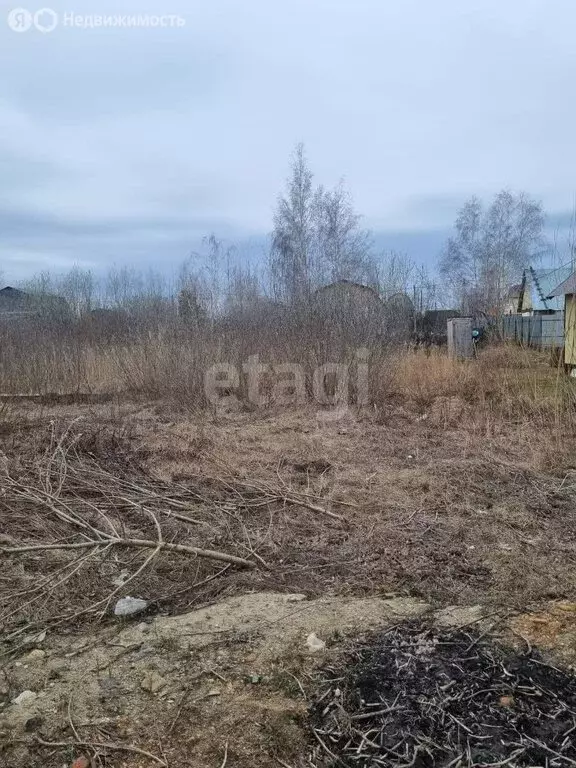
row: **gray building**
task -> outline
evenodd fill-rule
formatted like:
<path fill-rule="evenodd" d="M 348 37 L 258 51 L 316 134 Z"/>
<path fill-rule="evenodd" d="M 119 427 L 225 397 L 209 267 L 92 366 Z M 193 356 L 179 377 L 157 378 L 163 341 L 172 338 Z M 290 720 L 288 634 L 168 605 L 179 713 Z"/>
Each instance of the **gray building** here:
<path fill-rule="evenodd" d="M 28 318 L 48 318 L 56 320 L 67 320 L 70 316 L 69 306 L 64 298 L 49 294 L 34 294 L 9 286 L 0 289 L 0 322 L 4 323 L 21 321 Z"/>

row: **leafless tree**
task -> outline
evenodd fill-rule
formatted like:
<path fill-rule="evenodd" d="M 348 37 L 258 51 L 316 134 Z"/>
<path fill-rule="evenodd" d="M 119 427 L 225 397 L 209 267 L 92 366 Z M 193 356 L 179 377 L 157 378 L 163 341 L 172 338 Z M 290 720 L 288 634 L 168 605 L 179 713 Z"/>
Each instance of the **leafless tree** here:
<path fill-rule="evenodd" d="M 204 282 L 207 289 L 208 309 L 210 317 L 214 319 L 221 313 L 230 289 L 230 282 L 236 254 L 236 246 L 227 243 L 213 234 L 203 239 L 204 253 L 200 254 L 195 254 L 202 264 L 201 270 L 204 276 Z"/>
<path fill-rule="evenodd" d="M 127 309 L 133 300 L 142 293 L 143 281 L 143 277 L 141 273 L 134 268 L 125 266 L 121 267 L 114 266 L 109 270 L 105 280 L 104 289 L 104 302 L 106 306 L 110 306 L 117 309 Z"/>
<path fill-rule="evenodd" d="M 37 296 L 44 296 L 53 295 L 56 290 L 56 282 L 53 276 L 47 269 L 37 274 L 27 280 L 21 282 L 19 287 Z"/>
<path fill-rule="evenodd" d="M 209 313 L 210 307 L 210 290 L 201 271 L 194 266 L 194 255 L 181 265 L 178 280 L 178 315 L 185 324 L 196 327 L 204 323 Z"/>
<path fill-rule="evenodd" d="M 319 271 L 322 280 L 330 282 L 345 279 L 361 283 L 368 283 L 373 275 L 372 243 L 370 233 L 360 227 L 361 217 L 355 213 L 350 194 L 342 181 L 332 190 L 327 190 L 322 187 L 317 188 L 314 199 L 314 212 L 318 239 Z"/>
<path fill-rule="evenodd" d="M 290 176 L 287 182 L 286 194 L 279 197 L 274 218 L 274 225 L 270 261 L 273 285 L 277 296 L 295 306 L 310 299 L 316 240 L 315 218 L 314 213 L 315 197 L 312 185 L 313 176 L 308 166 L 305 154 L 304 146 L 301 142 L 296 148 L 293 156 Z"/>
<path fill-rule="evenodd" d="M 407 254 L 392 251 L 382 253 L 377 262 L 377 269 L 376 273 L 378 288 L 380 294 L 385 301 L 392 296 L 401 293 L 409 293 L 414 282 L 414 275 L 416 267 L 415 263 Z"/>
<path fill-rule="evenodd" d="M 361 283 L 374 283 L 374 262 L 371 251 L 372 245 L 370 234 L 360 226 L 360 217 L 354 210 L 351 197 L 342 180 L 332 191 L 320 186 L 314 190 L 312 173 L 308 167 L 303 144 L 298 144 L 294 153 L 286 194 L 279 198 L 274 220 L 270 265 L 272 281 L 276 296 L 293 305 L 306 303 L 314 290 L 322 285 L 344 279 Z"/>
<path fill-rule="evenodd" d="M 414 268 L 412 275 L 412 294 L 414 307 L 417 312 L 421 313 L 429 310 L 433 310 L 446 305 L 447 297 L 442 290 L 437 281 L 426 266 L 422 265 Z"/>
<path fill-rule="evenodd" d="M 464 310 L 473 314 L 494 314 L 499 312 L 510 284 L 518 281 L 519 273 L 538 258 L 538 252 L 544 243 L 543 235 L 544 217 L 541 203 L 533 200 L 524 193 L 514 194 L 506 189 L 497 194 L 488 208 L 484 210 L 481 201 L 475 197 L 467 201 L 458 214 L 455 224 L 455 235 L 448 240 L 440 261 L 440 273 L 450 284 L 456 298 Z"/>
<path fill-rule="evenodd" d="M 227 314 L 243 314 L 259 302 L 262 295 L 258 274 L 250 265 L 236 264 L 230 267 L 228 274 L 228 284 L 225 302 L 225 309 Z"/>
<path fill-rule="evenodd" d="M 74 265 L 61 279 L 57 290 L 67 301 L 72 311 L 76 317 L 80 317 L 89 312 L 94 308 L 96 287 L 96 280 L 93 273 Z"/>

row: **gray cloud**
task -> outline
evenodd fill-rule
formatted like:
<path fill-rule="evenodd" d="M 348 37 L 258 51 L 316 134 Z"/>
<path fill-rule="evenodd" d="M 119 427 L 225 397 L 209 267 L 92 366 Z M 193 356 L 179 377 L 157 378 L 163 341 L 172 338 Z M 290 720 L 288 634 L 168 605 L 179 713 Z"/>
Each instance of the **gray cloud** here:
<path fill-rule="evenodd" d="M 74 220 L 42 213 L 35 214 L 25 210 L 7 209 L 0 209 L 0 227 L 6 242 L 23 236 L 32 241 L 53 237 L 57 238 L 74 237 L 91 237 L 100 236 L 107 238 L 114 236 L 126 237 L 134 234 L 166 236 L 197 232 L 211 232 L 218 228 L 222 230 L 223 236 L 227 236 L 238 231 L 221 219 L 212 220 L 203 218 L 197 220 L 193 218 L 161 217 L 151 218 L 129 217 L 118 219 L 98 219 Z"/>
<path fill-rule="evenodd" d="M 19 35 L 9 30 L 0 11 L 0 67 L 5 74 L 0 87 L 0 246 L 3 265 L 16 275 L 34 268 L 62 268 L 75 260 L 103 267 L 113 259 L 148 263 L 173 261 L 212 230 L 229 239 L 262 238 L 270 226 L 273 204 L 286 176 L 288 156 L 295 142 L 304 139 L 317 180 L 331 185 L 344 175 L 380 246 L 408 250 L 414 258 L 433 261 L 460 204 L 470 195 L 490 196 L 504 185 L 542 198 L 550 214 L 550 226 L 565 227 L 574 192 L 572 153 L 575 110 L 571 94 L 576 66 L 576 49 L 572 41 L 576 10 L 572 0 L 457 1 L 384 3 L 380 0 L 297 0 L 282 4 L 261 0 L 213 0 L 209 3 L 149 0 L 88 0 L 78 9 L 61 0 L 50 0 L 55 11 L 89 14 L 180 14 L 185 20 L 185 27 L 158 29 L 57 29 L 45 36 L 33 30 Z"/>
<path fill-rule="evenodd" d="M 2 269 L 5 277 L 14 274 L 16 278 L 29 277 L 35 272 L 49 268 L 62 271 L 76 264 L 102 274 L 111 264 L 135 266 L 141 268 L 151 267 L 167 274 L 173 273 L 191 253 L 203 251 L 203 241 L 208 234 L 215 233 L 227 243 L 239 243 L 239 257 L 253 261 L 261 257 L 266 239 L 259 235 L 253 235 L 222 219 L 186 217 L 142 217 L 73 219 L 46 214 L 0 207 L 0 228 L 3 244 Z"/>

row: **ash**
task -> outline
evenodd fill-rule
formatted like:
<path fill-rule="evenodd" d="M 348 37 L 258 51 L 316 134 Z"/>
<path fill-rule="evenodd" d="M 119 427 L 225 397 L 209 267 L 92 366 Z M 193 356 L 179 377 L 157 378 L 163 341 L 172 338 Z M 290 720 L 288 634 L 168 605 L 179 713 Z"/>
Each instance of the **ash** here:
<path fill-rule="evenodd" d="M 531 648 L 525 653 L 512 652 L 490 641 L 484 636 L 461 630 L 440 630 L 419 622 L 401 625 L 383 633 L 370 635 L 361 645 L 346 652 L 338 665 L 323 667 L 320 693 L 311 710 L 313 745 L 308 764 L 324 768 L 340 766 L 367 768 L 386 766 L 401 768 L 493 766 L 543 766 L 547 768 L 576 766 L 576 677 L 545 663 L 539 653 Z"/>

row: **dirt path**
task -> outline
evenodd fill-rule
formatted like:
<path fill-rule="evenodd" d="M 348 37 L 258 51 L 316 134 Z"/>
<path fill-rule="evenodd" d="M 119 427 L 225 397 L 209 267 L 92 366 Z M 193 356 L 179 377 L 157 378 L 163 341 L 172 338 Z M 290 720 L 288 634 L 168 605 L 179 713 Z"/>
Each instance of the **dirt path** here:
<path fill-rule="evenodd" d="M 220 765 L 226 744 L 231 766 L 270 766 L 275 754 L 289 760 L 303 753 L 305 737 L 300 726 L 307 707 L 302 692 L 311 687 L 311 675 L 318 660 L 335 650 L 344 637 L 372 627 L 385 626 L 430 611 L 430 606 L 417 600 L 343 599 L 335 598 L 306 601 L 303 595 L 259 593 L 234 598 L 184 615 L 114 626 L 92 636 L 50 636 L 4 668 L 5 703 L 0 716 L 0 730 L 5 740 L 3 764 L 10 768 L 36 765 L 60 767 L 68 757 L 92 752 L 81 748 L 38 749 L 37 736 L 51 742 L 112 742 L 144 748 L 171 766 L 195 765 L 201 768 Z M 106 766 L 153 764 L 130 752 L 112 752 Z M 328 648 L 313 652 L 306 641 L 313 632 Z"/>

